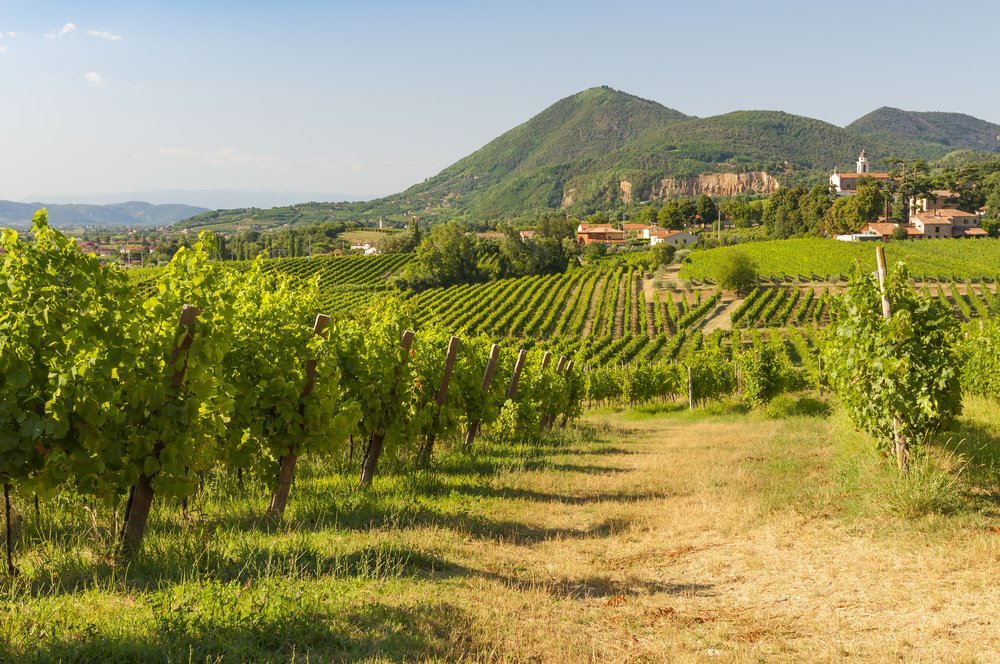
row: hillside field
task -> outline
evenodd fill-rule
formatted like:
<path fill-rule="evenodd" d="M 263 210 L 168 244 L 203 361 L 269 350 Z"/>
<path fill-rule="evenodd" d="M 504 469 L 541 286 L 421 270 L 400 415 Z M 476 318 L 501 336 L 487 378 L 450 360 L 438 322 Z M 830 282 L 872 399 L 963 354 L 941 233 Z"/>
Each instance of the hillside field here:
<path fill-rule="evenodd" d="M 828 239 L 808 238 L 757 242 L 694 252 L 683 263 L 679 274 L 682 279 L 709 281 L 714 279 L 719 262 L 729 253 L 740 252 L 749 256 L 757 266 L 760 276 L 771 279 L 799 278 L 808 281 L 840 280 L 851 275 L 859 263 L 865 271 L 872 272 L 876 269 L 874 243 L 860 242 L 844 242 Z M 913 241 L 889 243 L 886 248 L 886 258 L 890 265 L 904 260 L 912 277 L 923 280 L 995 279 L 1000 277 L 1000 239 L 966 240 L 949 240 Z"/>

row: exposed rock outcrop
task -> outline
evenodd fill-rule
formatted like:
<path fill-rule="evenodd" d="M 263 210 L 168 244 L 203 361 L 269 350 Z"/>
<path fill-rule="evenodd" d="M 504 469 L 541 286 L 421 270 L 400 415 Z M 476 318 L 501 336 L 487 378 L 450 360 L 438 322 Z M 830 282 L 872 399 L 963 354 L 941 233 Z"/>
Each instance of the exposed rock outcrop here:
<path fill-rule="evenodd" d="M 756 193 L 771 194 L 778 190 L 779 184 L 775 178 L 765 172 L 757 172 L 705 174 L 690 178 L 664 178 L 658 185 L 654 185 L 651 197 L 654 201 L 674 196 L 696 196 L 704 193 L 713 196 L 732 196 L 747 193 Z"/>
<path fill-rule="evenodd" d="M 633 199 L 633 188 L 632 183 L 626 180 L 620 180 L 619 185 L 621 193 L 622 202 L 626 205 L 631 204 Z"/>
<path fill-rule="evenodd" d="M 567 188 L 564 193 L 561 205 L 562 209 L 568 207 L 572 205 L 574 201 L 574 194 L 576 190 L 575 188 Z"/>

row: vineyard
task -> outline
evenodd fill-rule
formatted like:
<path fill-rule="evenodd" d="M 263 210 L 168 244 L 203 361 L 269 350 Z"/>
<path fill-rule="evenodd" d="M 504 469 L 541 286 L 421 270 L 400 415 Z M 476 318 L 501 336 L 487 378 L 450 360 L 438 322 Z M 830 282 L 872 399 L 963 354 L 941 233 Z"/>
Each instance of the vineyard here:
<path fill-rule="evenodd" d="M 352 309 L 368 301 L 371 293 L 387 289 L 386 280 L 400 271 L 412 258 L 406 254 L 390 254 L 377 256 L 320 256 L 301 258 L 276 258 L 263 261 L 263 271 L 289 277 L 303 283 L 317 281 L 320 297 L 319 304 L 324 311 L 331 313 Z M 134 268 L 128 270 L 129 280 L 148 295 L 154 287 L 163 268 Z M 231 261 L 219 264 L 225 269 L 240 272 L 250 268 L 254 261 Z"/>
<path fill-rule="evenodd" d="M 617 364 L 675 359 L 683 348 L 698 344 L 698 326 L 720 306 L 721 294 L 707 291 L 673 292 L 643 288 L 650 276 L 637 267 L 576 268 L 564 274 L 531 277 L 424 291 L 411 299 L 422 323 L 498 338 L 513 338 L 527 347 L 538 344 L 555 352 L 572 356 L 581 364 Z"/>
<path fill-rule="evenodd" d="M 0 447 L 5 509 L 7 575 L 16 601 L 31 606 L 30 588 L 88 588 L 87 574 L 107 580 L 132 569 L 159 584 L 189 568 L 219 581 L 197 603 L 265 578 L 277 584 L 261 593 L 281 604 L 281 579 L 331 573 L 354 579 L 388 564 L 398 569 L 410 556 L 377 547 L 349 561 L 311 558 L 306 549 L 258 551 L 246 560 L 247 531 L 294 541 L 302 527 L 336 535 L 344 522 L 400 537 L 410 521 L 452 519 L 466 532 L 481 532 L 483 526 L 463 516 L 480 499 L 454 491 L 491 495 L 495 478 L 532 469 L 545 450 L 588 430 L 572 423 L 593 408 L 704 412 L 713 404 L 734 404 L 756 413 L 827 414 L 832 393 L 848 418 L 904 470 L 933 434 L 949 426 L 961 409 L 962 394 L 995 400 L 1000 372 L 1000 289 L 984 278 L 914 282 L 903 267 L 882 289 L 869 274 L 845 283 L 762 283 L 743 298 L 673 280 L 665 270 L 651 274 L 639 265 L 607 262 L 554 274 L 405 293 L 385 281 L 406 263 L 408 257 L 284 259 L 231 264 L 210 262 L 205 239 L 178 253 L 166 268 L 125 272 L 77 251 L 72 241 L 47 227 L 42 214 L 28 240 L 6 231 L 2 239 L 0 307 Z M 4 658 L 25 659 L 31 626 L 7 614 Z M 167 621 L 182 600 L 157 599 L 156 621 Z M 424 514 L 430 495 L 451 503 L 449 515 Z M 233 652 L 230 646 L 209 638 L 200 653 Z M 474 489 L 453 482 L 457 467 L 474 476 Z M 69 653 L 74 649 L 47 632 L 35 637 Z M 522 537 L 523 526 L 499 527 L 500 538 Z M 221 538 L 201 559 L 204 537 Z M 181 540 L 190 552 L 164 551 Z M 256 644 L 236 658 L 254 658 Z"/>
<path fill-rule="evenodd" d="M 487 337 L 453 337 L 444 328 L 416 327 L 406 305 L 390 297 L 335 320 L 324 314 L 322 293 L 315 279 L 297 279 L 258 260 L 244 269 L 225 269 L 209 263 L 202 241 L 180 252 L 157 276 L 154 292 L 142 301 L 120 271 L 103 267 L 46 224 L 44 213 L 38 214 L 30 243 L 8 230 L 3 237 L 3 311 L 1 318 L 3 393 L 0 403 L 0 440 L 6 452 L 0 463 L 8 512 L 11 499 L 46 498 L 68 490 L 122 510 L 121 556 L 140 550 L 154 501 L 192 498 L 209 473 L 253 479 L 271 488 L 268 516 L 280 519 L 288 501 L 298 457 L 353 457 L 355 437 L 365 444 L 358 466 L 361 486 L 371 485 L 383 456 L 428 467 L 441 445 L 472 445 L 481 426 L 502 437 L 532 436 L 578 416 L 583 388 L 581 374 L 566 357 L 493 344 Z M 370 278 L 369 262 L 340 261 L 344 279 Z M 7 566 L 12 575 L 16 572 L 8 517 Z M 279 267 L 301 269 L 302 261 Z"/>

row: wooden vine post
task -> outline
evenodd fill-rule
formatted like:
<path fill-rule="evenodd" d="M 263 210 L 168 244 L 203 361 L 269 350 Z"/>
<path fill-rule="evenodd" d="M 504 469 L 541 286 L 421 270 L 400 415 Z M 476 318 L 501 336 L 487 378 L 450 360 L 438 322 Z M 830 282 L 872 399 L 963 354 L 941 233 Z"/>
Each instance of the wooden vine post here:
<path fill-rule="evenodd" d="M 360 482 L 360 487 L 370 487 L 384 443 L 385 431 L 379 431 L 371 435 L 363 461 Z M 414 332 L 410 330 L 405 330 L 401 338 L 400 345 L 405 351 L 404 355 L 408 357 L 413 342 Z M 397 366 L 395 370 L 396 377 L 390 397 L 394 400 L 397 396 L 395 384 L 398 380 L 398 375 L 403 367 Z"/>
<path fill-rule="evenodd" d="M 887 319 L 891 317 L 891 307 L 888 294 L 887 283 L 888 278 L 884 247 L 880 245 L 876 247 L 877 271 L 881 295 L 881 300 L 883 317 Z M 893 419 L 893 438 L 894 450 L 899 470 L 904 473 L 908 470 L 909 458 L 909 442 L 901 431 L 900 420 L 896 415 Z"/>
<path fill-rule="evenodd" d="M 557 363 L 556 370 L 556 375 L 562 375 L 563 371 L 567 365 L 568 359 L 565 355 L 561 355 Z M 554 425 L 557 414 L 554 412 L 548 415 L 544 424 L 547 429 L 551 429 Z"/>
<path fill-rule="evenodd" d="M 497 363 L 499 358 L 500 350 L 499 345 L 494 343 L 491 347 L 481 386 L 482 392 L 487 393 L 490 387 Z M 464 442 L 465 447 L 471 447 L 482 424 L 481 420 L 477 420 L 471 423 Z"/>
<path fill-rule="evenodd" d="M 434 421 L 435 429 L 440 419 L 441 411 L 446 402 L 447 393 L 457 356 L 461 343 L 458 337 L 452 336 L 449 341 L 445 363 L 436 397 L 437 408 L 435 414 Z M 436 435 L 433 429 L 426 440 L 422 453 L 422 465 L 429 465 L 433 450 Z"/>
<path fill-rule="evenodd" d="M 279 519 L 283 516 L 286 506 L 297 462 L 294 445 L 290 445 L 287 453 L 280 459 L 277 484 L 276 488 L 271 498 L 267 513 L 272 518 Z M 316 379 L 316 359 L 307 359 L 305 365 L 305 382 L 300 399 L 304 399 L 310 395 L 315 387 Z M 316 318 L 312 332 L 319 337 L 323 335 L 331 320 L 329 316 L 320 313 Z M 304 412 L 305 404 L 300 402 L 299 409 L 300 413 Z"/>
<path fill-rule="evenodd" d="M 694 388 L 693 371 L 691 366 L 687 366 L 688 380 L 688 386 L 689 406 L 689 410 L 693 411 L 695 409 L 694 392 Z"/>
<path fill-rule="evenodd" d="M 5 482 L 3 485 L 5 520 L 5 532 L 6 560 L 9 577 L 15 577 L 18 573 L 13 561 L 13 534 L 12 519 L 10 497 L 10 484 Z"/>
<path fill-rule="evenodd" d="M 138 550 L 141 545 L 148 520 L 154 494 L 151 477 L 141 472 L 136 486 L 134 487 L 128 503 L 122 543 L 122 553 L 127 556 Z M 171 386 L 177 392 L 181 391 L 187 367 L 188 353 L 194 340 L 194 327 L 197 317 L 201 313 L 199 309 L 191 305 L 183 305 L 178 326 L 185 328 L 185 333 L 180 342 L 175 344 L 171 354 L 171 365 L 177 368 L 177 360 L 183 355 L 184 359 L 180 367 L 175 369 L 171 379 Z M 152 456 L 158 459 L 163 447 L 162 443 L 157 443 L 152 450 Z"/>
<path fill-rule="evenodd" d="M 565 373 L 567 377 L 571 374 L 574 367 L 574 361 L 570 359 L 567 363 L 565 367 Z M 568 413 L 564 413 L 560 425 L 561 428 L 565 428 L 567 424 L 569 415 Z"/>
<path fill-rule="evenodd" d="M 520 376 L 523 370 L 527 355 L 527 351 L 522 348 L 519 352 L 508 389 L 506 393 L 506 400 L 511 400 L 515 398 Z"/>

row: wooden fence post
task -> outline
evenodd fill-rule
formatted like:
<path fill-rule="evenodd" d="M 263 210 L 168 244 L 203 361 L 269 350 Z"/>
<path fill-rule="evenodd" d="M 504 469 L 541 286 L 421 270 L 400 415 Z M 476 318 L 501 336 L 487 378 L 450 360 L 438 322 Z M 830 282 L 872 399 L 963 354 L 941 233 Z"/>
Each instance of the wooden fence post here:
<path fill-rule="evenodd" d="M 888 276 L 885 255 L 883 246 L 879 245 L 875 247 L 878 270 L 878 278 L 881 295 L 883 317 L 887 319 L 891 317 L 891 307 L 888 294 L 887 285 Z M 909 460 L 909 442 L 901 431 L 901 424 L 898 416 L 893 417 L 893 440 L 898 469 L 903 473 L 907 472 Z"/>
<path fill-rule="evenodd" d="M 542 358 L 540 368 L 544 371 L 548 366 L 551 360 L 552 355 L 550 351 L 545 351 Z"/>
<path fill-rule="evenodd" d="M 152 478 L 141 472 L 129 500 L 125 526 L 123 530 L 122 553 L 126 556 L 137 550 L 141 545 L 152 503 L 154 492 L 151 482 Z M 191 305 L 183 305 L 179 320 L 179 326 L 184 327 L 186 331 L 180 342 L 175 344 L 171 354 L 171 365 L 176 367 L 182 353 L 185 357 L 180 368 L 176 369 L 171 377 L 171 385 L 176 392 L 182 388 L 187 365 L 187 354 L 193 342 L 194 334 L 194 324 L 201 310 Z M 158 442 L 153 447 L 152 456 L 157 459 L 163 448 L 162 442 Z"/>
<path fill-rule="evenodd" d="M 488 392 L 499 357 L 500 350 L 500 346 L 494 343 L 491 347 L 488 360 L 483 377 L 481 388 L 484 393 Z M 481 420 L 477 420 L 471 423 L 464 442 L 465 447 L 471 447 L 481 426 Z"/>
<path fill-rule="evenodd" d="M 271 498 L 267 513 L 272 518 L 279 519 L 283 516 L 295 471 L 297 456 L 294 452 L 294 445 L 290 445 L 288 451 L 280 460 L 277 484 L 276 488 Z M 307 359 L 305 365 L 305 384 L 301 394 L 302 399 L 308 397 L 314 389 L 316 380 L 316 359 Z M 323 335 L 331 320 L 329 316 L 320 313 L 316 318 L 312 332 L 318 336 Z M 300 412 L 304 412 L 304 403 L 300 403 Z"/>
<path fill-rule="evenodd" d="M 453 335 L 449 341 L 443 373 L 436 396 L 437 409 L 435 413 L 434 422 L 435 427 L 439 422 L 441 411 L 446 402 L 447 393 L 460 345 L 460 339 Z M 436 435 L 433 430 L 428 436 L 422 451 L 422 465 L 428 466 L 431 458 Z"/>
<path fill-rule="evenodd" d="M 377 463 L 383 447 L 385 435 L 384 430 L 372 434 L 366 449 L 362 465 L 362 471 L 359 486 L 368 488 L 371 484 L 377 467 Z M 413 343 L 415 333 L 410 330 L 405 330 L 401 338 L 400 345 L 405 352 L 403 362 L 405 363 Z M 394 400 L 396 396 L 396 386 L 394 382 L 390 397 Z M 398 365 L 394 372 L 396 381 L 398 381 L 398 375 L 402 368 Z"/>

